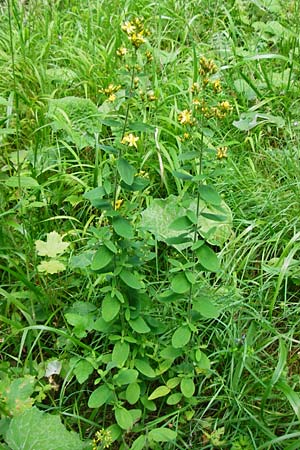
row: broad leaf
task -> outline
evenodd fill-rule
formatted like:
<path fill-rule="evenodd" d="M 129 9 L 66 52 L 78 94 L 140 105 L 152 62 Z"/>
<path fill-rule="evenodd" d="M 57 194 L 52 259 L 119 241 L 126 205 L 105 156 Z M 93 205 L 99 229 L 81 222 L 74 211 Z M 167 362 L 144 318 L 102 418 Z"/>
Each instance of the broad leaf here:
<path fill-rule="evenodd" d="M 156 376 L 156 374 L 154 370 L 146 360 L 136 359 L 135 362 L 135 366 L 139 372 L 146 376 L 150 378 L 155 378 Z"/>
<path fill-rule="evenodd" d="M 126 397 L 127 402 L 132 405 L 136 403 L 139 400 L 140 396 L 140 387 L 138 383 L 136 382 L 131 382 L 127 387 L 125 395 Z"/>
<path fill-rule="evenodd" d="M 144 450 L 146 447 L 146 436 L 142 435 L 135 439 L 135 440 L 130 448 L 130 450 Z"/>
<path fill-rule="evenodd" d="M 22 378 L 18 378 L 11 381 L 7 377 L 0 381 L 0 400 L 5 410 L 7 415 L 14 416 L 23 412 L 31 407 L 34 401 L 31 397 L 34 391 L 35 387 L 35 381 L 34 377 L 28 375 Z"/>
<path fill-rule="evenodd" d="M 190 340 L 191 336 L 191 331 L 188 326 L 180 326 L 174 333 L 172 337 L 172 346 L 175 348 L 181 348 L 188 344 Z"/>
<path fill-rule="evenodd" d="M 102 304 L 102 316 L 105 321 L 108 322 L 112 321 L 118 314 L 120 309 L 120 303 L 116 297 L 112 297 L 110 293 L 108 293 L 104 298 Z"/>
<path fill-rule="evenodd" d="M 82 450 L 84 446 L 83 442 L 80 441 L 79 437 L 76 433 L 68 431 L 61 422 L 59 416 L 56 416 L 44 413 L 34 407 L 13 418 L 11 421 L 6 437 L 6 441 L 11 450 Z"/>
<path fill-rule="evenodd" d="M 133 383 L 137 380 L 138 376 L 138 371 L 134 369 L 124 368 L 123 367 L 113 378 L 113 379 L 116 384 L 120 386 Z"/>
<path fill-rule="evenodd" d="M 67 242 L 63 242 L 62 237 L 55 231 L 51 231 L 53 232 L 48 233 L 46 242 L 41 240 L 35 241 L 36 251 L 39 256 L 47 256 L 51 258 L 55 258 L 59 255 L 63 254 L 69 246 L 71 244 Z"/>
<path fill-rule="evenodd" d="M 102 245 L 97 251 L 94 256 L 92 261 L 91 268 L 91 269 L 95 271 L 100 270 L 107 266 L 112 261 L 113 257 L 113 253 L 104 245 Z"/>
<path fill-rule="evenodd" d="M 123 269 L 120 274 L 120 277 L 125 284 L 133 289 L 138 290 L 143 288 L 144 286 L 139 279 L 134 273 L 130 272 L 127 270 Z"/>
<path fill-rule="evenodd" d="M 193 380 L 190 378 L 182 378 L 180 385 L 180 388 L 183 395 L 187 398 L 189 398 L 193 396 L 195 391 L 195 386 Z"/>
<path fill-rule="evenodd" d="M 118 367 L 122 367 L 125 363 L 126 362 L 129 355 L 130 349 L 130 345 L 126 342 L 117 341 L 114 347 L 112 354 L 112 361 L 117 364 Z"/>
<path fill-rule="evenodd" d="M 128 185 L 132 185 L 134 180 L 134 176 L 136 171 L 132 165 L 127 162 L 124 158 L 119 158 L 117 162 L 117 169 L 121 179 L 122 180 Z"/>
<path fill-rule="evenodd" d="M 150 431 L 148 435 L 149 439 L 150 439 L 155 442 L 169 442 L 175 440 L 177 436 L 176 432 L 168 428 L 160 427 L 162 428 L 157 428 Z"/>
<path fill-rule="evenodd" d="M 202 199 L 209 204 L 214 206 L 218 206 L 222 204 L 222 199 L 214 187 L 207 185 L 201 185 L 199 188 L 199 192 Z"/>
<path fill-rule="evenodd" d="M 147 333 L 151 331 L 150 327 L 147 324 L 144 319 L 140 316 L 139 317 L 133 320 L 129 320 L 129 323 L 132 329 L 138 333 L 141 334 Z"/>
<path fill-rule="evenodd" d="M 122 407 L 115 407 L 115 416 L 117 424 L 118 424 L 122 429 L 127 430 L 133 427 L 133 420 L 132 416 L 129 411 Z"/>
<path fill-rule="evenodd" d="M 220 266 L 218 258 L 215 252 L 209 247 L 205 244 L 195 251 L 199 262 L 204 269 L 209 271 L 212 272 L 217 272 L 220 270 Z"/>
<path fill-rule="evenodd" d="M 134 236 L 133 228 L 129 221 L 128 220 L 121 217 L 115 217 L 112 223 L 114 230 L 118 236 L 120 236 L 127 239 L 132 239 Z"/>
<path fill-rule="evenodd" d="M 157 387 L 148 398 L 148 400 L 154 400 L 158 398 L 163 397 L 169 394 L 170 390 L 170 388 L 165 385 L 163 385 L 158 387 Z"/>
<path fill-rule="evenodd" d="M 182 272 L 177 274 L 172 278 L 171 283 L 171 287 L 174 292 L 180 294 L 182 294 L 188 291 L 189 290 L 191 285 L 187 279 L 185 274 L 186 273 Z"/>
<path fill-rule="evenodd" d="M 215 306 L 209 298 L 205 296 L 201 296 L 203 297 L 193 299 L 193 309 L 200 313 L 203 317 L 208 318 L 217 318 L 220 313 L 219 309 Z"/>
<path fill-rule="evenodd" d="M 104 384 L 103 384 L 94 391 L 89 398 L 88 403 L 88 407 L 91 408 L 99 408 L 113 399 L 113 394 L 111 390 Z"/>
<path fill-rule="evenodd" d="M 81 384 L 85 382 L 93 372 L 94 371 L 94 367 L 86 360 L 82 359 L 77 364 L 74 370 L 74 373 L 78 382 Z"/>

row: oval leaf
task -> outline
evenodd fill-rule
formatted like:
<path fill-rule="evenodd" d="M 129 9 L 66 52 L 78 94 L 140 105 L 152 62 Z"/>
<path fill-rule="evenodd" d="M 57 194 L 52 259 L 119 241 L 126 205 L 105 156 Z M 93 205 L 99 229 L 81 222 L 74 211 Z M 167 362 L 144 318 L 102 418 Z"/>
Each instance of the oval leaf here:
<path fill-rule="evenodd" d="M 125 395 L 126 395 L 126 400 L 127 400 L 129 404 L 133 405 L 134 404 L 139 400 L 140 396 L 140 387 L 138 383 L 136 382 L 131 382 L 127 387 Z"/>
<path fill-rule="evenodd" d="M 177 435 L 177 433 L 169 428 L 165 428 L 161 427 L 162 428 L 157 428 L 150 431 L 148 435 L 151 440 L 155 442 L 169 442 L 176 439 Z"/>
<path fill-rule="evenodd" d="M 117 424 L 123 429 L 126 430 L 130 429 L 133 425 L 133 420 L 132 416 L 129 411 L 122 407 L 116 407 L 115 410 L 115 416 Z"/>
<path fill-rule="evenodd" d="M 113 320 L 118 314 L 120 309 L 120 303 L 117 299 L 116 297 L 111 297 L 111 295 L 107 294 L 104 299 L 102 303 L 102 316 L 104 320 L 104 321 L 109 322 Z"/>
<path fill-rule="evenodd" d="M 147 361 L 139 359 L 136 359 L 135 362 L 135 366 L 138 371 L 144 375 L 150 378 L 152 378 L 156 377 L 156 374 L 154 370 Z"/>
<path fill-rule="evenodd" d="M 190 284 L 185 275 L 185 273 L 178 273 L 172 278 L 171 283 L 171 287 L 174 292 L 177 293 L 181 294 L 187 292 L 190 288 Z"/>
<path fill-rule="evenodd" d="M 117 364 L 118 367 L 122 367 L 125 363 L 126 362 L 129 355 L 130 349 L 130 345 L 126 342 L 122 342 L 118 341 L 115 345 L 112 354 L 112 361 Z"/>
<path fill-rule="evenodd" d="M 128 185 L 132 185 L 134 180 L 135 171 L 134 167 L 129 164 L 124 158 L 119 158 L 117 162 L 117 169 L 120 176 L 123 181 Z"/>
<path fill-rule="evenodd" d="M 132 329 L 138 333 L 140 334 L 147 333 L 151 331 L 149 327 L 145 321 L 142 317 L 138 317 L 138 318 L 133 320 L 129 320 L 129 323 Z"/>
<path fill-rule="evenodd" d="M 193 380 L 190 378 L 183 378 L 181 381 L 180 388 L 183 395 L 187 398 L 189 398 L 193 396 L 195 391 L 195 386 Z"/>
<path fill-rule="evenodd" d="M 120 386 L 128 384 L 130 384 L 136 381 L 138 376 L 138 371 L 134 369 L 123 368 L 113 377 L 114 381 Z"/>
<path fill-rule="evenodd" d="M 136 275 L 132 273 L 127 270 L 122 270 L 120 274 L 120 277 L 125 284 L 133 289 L 134 289 L 138 290 L 143 288 L 144 287 L 143 285 Z"/>
<path fill-rule="evenodd" d="M 196 252 L 196 254 L 200 263 L 203 267 L 205 269 L 211 272 L 217 272 L 220 270 L 220 266 L 218 258 L 215 252 L 209 247 L 205 244 L 199 248 Z"/>
<path fill-rule="evenodd" d="M 112 397 L 112 391 L 104 384 L 97 388 L 91 395 L 88 401 L 88 407 L 91 408 L 98 408 L 102 406 L 110 401 Z"/>
<path fill-rule="evenodd" d="M 94 256 L 92 261 L 91 268 L 91 269 L 96 271 L 101 269 L 105 267 L 112 261 L 113 255 L 113 254 L 106 246 L 102 245 L 97 251 Z"/>
<path fill-rule="evenodd" d="M 218 308 L 214 305 L 208 297 L 204 297 L 202 298 L 198 298 L 193 300 L 193 309 L 200 313 L 203 317 L 208 318 L 217 318 L 220 312 Z"/>
<path fill-rule="evenodd" d="M 199 193 L 202 199 L 208 203 L 214 206 L 218 206 L 222 203 L 222 199 L 214 187 L 207 185 L 201 185 L 199 188 Z"/>
<path fill-rule="evenodd" d="M 131 239 L 134 237 L 133 228 L 129 221 L 121 217 L 115 217 L 112 223 L 114 230 L 117 235 L 127 239 Z"/>
<path fill-rule="evenodd" d="M 166 385 L 162 385 L 162 386 L 157 387 L 153 392 L 148 398 L 148 400 L 153 400 L 158 398 L 163 397 L 169 394 L 170 390 Z"/>
<path fill-rule="evenodd" d="M 191 335 L 191 330 L 186 326 L 181 326 L 175 331 L 172 337 L 172 346 L 175 348 L 181 348 L 185 346 L 190 341 Z"/>

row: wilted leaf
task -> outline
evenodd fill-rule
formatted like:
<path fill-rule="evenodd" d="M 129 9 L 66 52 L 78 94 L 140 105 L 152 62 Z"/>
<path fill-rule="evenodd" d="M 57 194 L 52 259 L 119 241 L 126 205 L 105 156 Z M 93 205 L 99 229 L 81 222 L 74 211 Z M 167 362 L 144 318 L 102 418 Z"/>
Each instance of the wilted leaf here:
<path fill-rule="evenodd" d="M 38 271 L 41 273 L 54 274 L 59 273 L 65 270 L 66 270 L 66 266 L 61 262 L 55 259 L 52 259 L 48 261 L 42 261 L 37 267 Z"/>

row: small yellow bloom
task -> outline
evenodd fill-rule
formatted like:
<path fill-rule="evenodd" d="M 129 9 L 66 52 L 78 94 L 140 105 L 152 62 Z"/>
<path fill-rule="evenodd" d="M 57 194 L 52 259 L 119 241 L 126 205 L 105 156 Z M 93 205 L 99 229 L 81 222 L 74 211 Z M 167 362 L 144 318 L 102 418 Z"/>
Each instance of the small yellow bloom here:
<path fill-rule="evenodd" d="M 140 33 L 134 33 L 130 35 L 129 34 L 129 39 L 130 39 L 135 48 L 139 48 L 144 42 L 145 44 L 145 38 L 143 36 L 143 32 L 138 32 Z"/>
<path fill-rule="evenodd" d="M 116 200 L 114 208 L 116 210 L 120 209 L 120 208 L 124 202 L 124 200 L 122 199 L 118 199 L 120 200 Z"/>
<path fill-rule="evenodd" d="M 178 114 L 178 120 L 182 125 L 186 125 L 188 124 L 192 125 L 194 124 L 194 120 L 192 117 L 192 111 L 190 110 L 184 110 Z"/>
<path fill-rule="evenodd" d="M 126 134 L 121 141 L 121 144 L 128 145 L 129 147 L 133 147 L 137 148 L 137 142 L 139 139 L 140 138 L 131 133 L 128 134 Z"/>
<path fill-rule="evenodd" d="M 200 67 L 199 72 L 201 76 L 204 76 L 208 74 L 212 74 L 216 73 L 218 69 L 216 65 L 213 60 L 209 60 L 204 57 L 201 57 L 199 63 L 200 61 Z"/>
<path fill-rule="evenodd" d="M 222 159 L 227 158 L 228 154 L 227 156 L 228 147 L 224 146 L 225 147 L 219 147 L 217 150 L 217 159 Z"/>
<path fill-rule="evenodd" d="M 121 85 L 115 85 L 112 83 L 110 83 L 108 87 L 100 90 L 100 91 L 109 97 L 113 94 L 114 94 L 121 89 Z"/>
<path fill-rule="evenodd" d="M 128 52 L 127 48 L 122 46 L 118 48 L 116 52 L 118 56 L 122 57 L 126 55 Z"/>
<path fill-rule="evenodd" d="M 219 103 L 218 106 L 221 110 L 228 112 L 232 111 L 233 108 L 232 107 L 229 101 L 223 101 Z"/>
<path fill-rule="evenodd" d="M 147 60 L 147 62 L 151 62 L 153 60 L 153 56 L 151 52 L 150 51 L 146 51 L 145 53 Z"/>
<path fill-rule="evenodd" d="M 213 89 L 215 93 L 219 93 L 223 91 L 222 90 L 221 81 L 218 79 L 214 81 L 213 80 L 212 85 Z"/>
<path fill-rule="evenodd" d="M 148 101 L 153 101 L 157 100 L 157 96 L 155 94 L 153 90 L 151 90 L 147 92 L 147 97 Z"/>
<path fill-rule="evenodd" d="M 139 84 L 140 80 L 139 77 L 135 77 L 133 81 L 134 83 L 134 87 L 137 88 Z"/>
<path fill-rule="evenodd" d="M 109 94 L 108 101 L 110 102 L 114 102 L 116 99 L 116 95 L 115 94 L 111 94 L 110 96 Z"/>
<path fill-rule="evenodd" d="M 121 25 L 122 30 L 128 34 L 129 35 L 130 35 L 135 32 L 136 27 L 129 21 L 128 21 Z"/>
<path fill-rule="evenodd" d="M 198 93 L 199 93 L 201 89 L 199 83 L 195 82 L 194 82 L 191 87 L 191 89 L 190 89 L 193 94 Z"/>

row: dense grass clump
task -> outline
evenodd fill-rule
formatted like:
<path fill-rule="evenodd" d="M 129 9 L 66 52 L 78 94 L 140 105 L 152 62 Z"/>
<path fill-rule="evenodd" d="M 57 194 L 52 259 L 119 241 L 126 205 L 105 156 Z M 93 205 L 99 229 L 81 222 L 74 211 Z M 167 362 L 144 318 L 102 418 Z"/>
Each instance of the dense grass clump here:
<path fill-rule="evenodd" d="M 299 103 L 299 8 L 298 1 L 172 1 L 153 2 L 36 0 L 27 2 L 11 0 L 0 5 L 0 347 L 0 448 L 54 450 L 105 449 L 295 449 L 300 448 L 299 323 L 300 270 L 299 187 L 300 108 Z"/>

